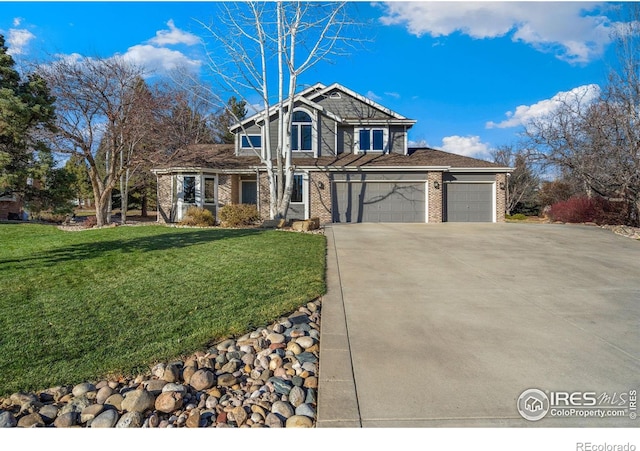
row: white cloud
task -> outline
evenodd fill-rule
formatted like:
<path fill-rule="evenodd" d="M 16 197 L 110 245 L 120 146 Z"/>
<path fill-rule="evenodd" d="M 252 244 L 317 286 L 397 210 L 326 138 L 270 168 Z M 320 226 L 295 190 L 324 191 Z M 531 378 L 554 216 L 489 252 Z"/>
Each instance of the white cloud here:
<path fill-rule="evenodd" d="M 35 38 L 35 35 L 29 31 L 25 29 L 10 29 L 7 38 L 7 53 L 10 55 L 19 55 L 24 54 L 27 46 L 30 41 Z"/>
<path fill-rule="evenodd" d="M 385 92 L 384 94 L 387 96 L 392 97 L 396 99 L 399 99 L 401 97 L 399 93 L 395 92 Z"/>
<path fill-rule="evenodd" d="M 19 17 L 17 17 L 13 19 L 13 23 L 12 21 L 14 27 L 19 27 L 22 22 L 23 18 Z"/>
<path fill-rule="evenodd" d="M 558 58 L 573 63 L 582 63 L 590 61 L 602 55 L 606 46 L 611 41 L 610 34 L 615 26 L 607 17 L 594 13 L 590 15 L 585 14 L 600 7 L 598 3 L 579 2 L 460 2 L 388 2 L 384 4 L 385 13 L 380 20 L 385 25 L 405 25 L 409 32 L 419 37 L 425 34 L 435 37 L 446 36 L 458 32 L 477 39 L 502 37 L 511 34 L 512 41 L 522 41 L 541 51 L 554 52 Z"/>
<path fill-rule="evenodd" d="M 507 119 L 497 123 L 491 121 L 486 123 L 486 128 L 509 128 L 513 127 L 524 126 L 533 120 L 547 117 L 563 104 L 580 102 L 583 103 L 589 103 L 595 100 L 600 94 L 600 87 L 595 84 L 590 84 L 577 87 L 569 91 L 559 92 L 551 98 L 542 100 L 532 105 L 520 105 L 513 111 L 506 112 Z"/>
<path fill-rule="evenodd" d="M 184 31 L 176 27 L 172 19 L 167 22 L 169 30 L 160 30 L 156 32 L 156 36 L 148 41 L 148 43 L 159 46 L 180 44 L 191 45 L 195 45 L 201 42 L 200 38 L 193 34 Z"/>
<path fill-rule="evenodd" d="M 374 101 L 377 102 L 383 99 L 378 95 L 373 92 L 374 91 L 369 90 L 366 94 L 365 97 Z"/>
<path fill-rule="evenodd" d="M 200 67 L 201 61 L 191 59 L 179 51 L 143 44 L 130 47 L 124 55 L 122 55 L 124 59 L 128 60 L 144 67 L 150 72 L 166 72 L 181 67 L 196 69 Z"/>
<path fill-rule="evenodd" d="M 489 144 L 481 142 L 480 136 L 460 136 L 454 135 L 442 138 L 442 144 L 441 149 L 448 152 L 470 157 L 479 158 L 485 158 L 490 156 L 491 148 Z"/>

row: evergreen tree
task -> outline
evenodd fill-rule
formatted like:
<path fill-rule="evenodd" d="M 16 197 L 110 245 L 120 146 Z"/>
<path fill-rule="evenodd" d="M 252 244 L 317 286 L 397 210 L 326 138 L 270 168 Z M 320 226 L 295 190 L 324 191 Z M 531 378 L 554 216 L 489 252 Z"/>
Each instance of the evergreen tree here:
<path fill-rule="evenodd" d="M 229 127 L 243 120 L 246 116 L 247 112 L 246 105 L 246 101 L 242 100 L 238 100 L 235 96 L 229 98 L 226 107 L 214 118 L 214 127 L 215 139 L 217 143 L 234 144 L 235 135 L 229 131 Z"/>
<path fill-rule="evenodd" d="M 53 120 L 55 116 L 54 101 L 44 80 L 39 75 L 29 74 L 24 81 L 15 68 L 15 62 L 7 52 L 4 36 L 0 35 L 0 195 L 17 194 L 27 202 L 36 205 L 48 205 L 58 199 L 60 192 L 53 192 L 59 187 L 51 185 L 50 179 L 67 176 L 54 167 L 54 162 L 50 151 L 38 137 L 43 129 L 52 129 Z"/>

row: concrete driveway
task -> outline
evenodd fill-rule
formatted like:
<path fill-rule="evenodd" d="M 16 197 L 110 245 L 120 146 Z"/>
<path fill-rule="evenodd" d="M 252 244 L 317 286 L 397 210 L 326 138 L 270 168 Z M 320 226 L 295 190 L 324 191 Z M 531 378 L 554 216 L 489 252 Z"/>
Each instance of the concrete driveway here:
<path fill-rule="evenodd" d="M 596 227 L 581 226 L 522 224 L 356 224 L 327 226 L 328 250 L 328 291 L 323 301 L 318 399 L 318 427 L 420 427 L 447 426 L 638 427 L 640 420 L 630 419 L 629 391 L 640 389 L 640 243 Z M 525 390 L 534 388 L 562 399 L 543 406 L 549 413 L 537 422 L 524 419 L 517 410 L 518 399 Z M 623 417 L 586 418 L 594 409 L 592 397 L 605 416 L 624 409 Z M 562 418 L 554 406 L 575 408 Z M 562 402 L 563 392 L 573 394 L 573 401 Z"/>

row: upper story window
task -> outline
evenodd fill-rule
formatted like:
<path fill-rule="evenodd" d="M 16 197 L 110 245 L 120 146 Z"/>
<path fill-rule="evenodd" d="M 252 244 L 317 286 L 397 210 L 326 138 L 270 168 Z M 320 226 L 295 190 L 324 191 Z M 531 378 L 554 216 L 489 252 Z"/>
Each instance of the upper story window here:
<path fill-rule="evenodd" d="M 262 139 L 261 135 L 241 135 L 241 149 L 261 149 L 261 143 Z"/>
<path fill-rule="evenodd" d="M 355 148 L 356 152 L 366 152 L 370 151 L 377 152 L 384 152 L 388 150 L 388 129 L 384 128 L 356 128 L 356 139 L 357 139 Z"/>
<path fill-rule="evenodd" d="M 310 115 L 303 111 L 294 111 L 292 115 L 291 141 L 292 151 L 312 151 L 312 119 Z"/>

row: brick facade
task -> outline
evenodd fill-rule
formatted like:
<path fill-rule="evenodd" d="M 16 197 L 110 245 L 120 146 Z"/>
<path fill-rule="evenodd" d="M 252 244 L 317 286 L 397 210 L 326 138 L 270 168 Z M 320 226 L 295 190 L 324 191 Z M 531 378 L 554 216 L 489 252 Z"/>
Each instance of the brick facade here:
<path fill-rule="evenodd" d="M 259 201 L 259 212 L 262 219 L 265 220 L 270 219 L 270 198 L 269 181 L 267 173 L 263 171 L 259 175 L 258 191 Z"/>
<path fill-rule="evenodd" d="M 443 222 L 443 191 L 444 187 L 443 182 L 442 172 L 430 172 L 427 174 L 428 186 L 427 190 L 428 196 L 428 216 L 427 221 L 430 223 L 439 223 Z"/>
<path fill-rule="evenodd" d="M 172 179 L 174 175 L 167 174 L 163 175 L 158 175 L 157 180 L 157 209 L 158 213 L 157 218 L 157 222 L 162 223 L 169 223 L 174 220 L 173 207 L 173 198 Z"/>
<path fill-rule="evenodd" d="M 331 196 L 331 192 L 332 186 L 329 174 L 325 172 L 311 172 L 309 175 L 309 191 L 310 213 L 310 218 L 318 217 L 321 224 L 332 223 Z"/>
<path fill-rule="evenodd" d="M 496 176 L 496 222 L 505 222 L 506 206 L 506 190 L 503 188 L 506 187 L 507 180 L 506 179 L 507 175 L 504 173 L 497 173 Z"/>

